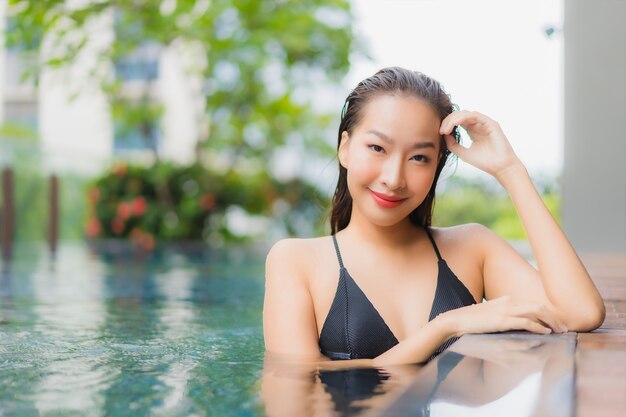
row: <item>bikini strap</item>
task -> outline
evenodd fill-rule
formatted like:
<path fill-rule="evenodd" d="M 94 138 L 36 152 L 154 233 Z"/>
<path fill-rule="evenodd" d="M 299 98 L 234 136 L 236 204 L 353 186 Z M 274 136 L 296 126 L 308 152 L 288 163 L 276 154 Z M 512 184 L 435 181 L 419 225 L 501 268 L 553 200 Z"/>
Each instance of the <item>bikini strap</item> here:
<path fill-rule="evenodd" d="M 442 258 L 439 251 L 434 239 L 431 234 L 428 227 L 425 227 L 424 230 L 425 230 L 427 235 L 431 242 L 435 252 L 437 256 L 439 261 L 443 260 L 442 259 Z"/>
<path fill-rule="evenodd" d="M 336 253 L 340 268 L 343 269 L 344 267 L 338 244 L 337 241 L 336 237 L 333 233 L 332 237 Z"/>

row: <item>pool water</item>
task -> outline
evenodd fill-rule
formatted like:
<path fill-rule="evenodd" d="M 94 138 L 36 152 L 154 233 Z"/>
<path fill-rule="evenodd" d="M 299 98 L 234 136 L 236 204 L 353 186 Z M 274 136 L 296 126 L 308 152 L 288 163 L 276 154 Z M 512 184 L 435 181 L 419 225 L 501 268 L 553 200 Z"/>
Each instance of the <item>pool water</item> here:
<path fill-rule="evenodd" d="M 0 415 L 126 416 L 159 415 L 238 416 L 265 415 L 258 388 L 263 361 L 262 305 L 263 301 L 263 250 L 242 249 L 224 250 L 163 250 L 149 258 L 123 249 L 114 254 L 95 252 L 82 243 L 69 243 L 61 246 L 54 261 L 42 246 L 26 245 L 16 248 L 12 263 L 3 263 L 0 286 Z"/>
<path fill-rule="evenodd" d="M 89 248 L 83 243 L 64 244 L 53 260 L 42 246 L 25 245 L 16 249 L 12 262 L 2 264 L 0 279 L 0 416 L 273 416 L 299 417 L 316 416 L 503 415 L 515 409 L 520 416 L 573 416 L 575 335 L 534 335 L 522 332 L 465 336 L 436 359 L 427 364 L 389 366 L 382 369 L 371 368 L 335 370 L 308 364 L 286 362 L 265 357 L 262 324 L 265 248 L 234 248 L 214 250 L 203 248 L 165 248 L 147 257 L 120 246 Z"/>

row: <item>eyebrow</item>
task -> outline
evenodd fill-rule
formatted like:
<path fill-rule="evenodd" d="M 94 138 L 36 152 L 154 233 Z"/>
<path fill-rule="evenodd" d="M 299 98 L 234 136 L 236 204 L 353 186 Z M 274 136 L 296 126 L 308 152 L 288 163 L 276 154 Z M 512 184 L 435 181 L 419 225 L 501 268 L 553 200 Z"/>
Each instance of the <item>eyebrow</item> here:
<path fill-rule="evenodd" d="M 390 144 L 393 144 L 393 140 L 385 134 L 379 131 L 373 129 L 369 129 L 366 133 L 372 134 L 379 137 L 382 140 Z M 436 149 L 435 144 L 430 141 L 423 141 L 421 142 L 417 142 L 413 144 L 412 148 L 415 149 L 431 148 Z"/>

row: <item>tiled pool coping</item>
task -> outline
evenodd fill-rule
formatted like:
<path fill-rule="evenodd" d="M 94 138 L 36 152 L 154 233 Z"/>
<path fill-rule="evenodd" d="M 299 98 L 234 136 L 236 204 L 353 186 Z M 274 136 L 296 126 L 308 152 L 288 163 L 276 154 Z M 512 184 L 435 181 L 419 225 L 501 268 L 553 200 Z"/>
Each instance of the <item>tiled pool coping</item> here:
<path fill-rule="evenodd" d="M 600 328 L 590 333 L 579 333 L 576 354 L 576 417 L 615 416 L 626 416 L 626 254 L 603 254 L 601 255 L 588 255 L 581 257 L 599 289 L 606 305 L 606 320 Z"/>

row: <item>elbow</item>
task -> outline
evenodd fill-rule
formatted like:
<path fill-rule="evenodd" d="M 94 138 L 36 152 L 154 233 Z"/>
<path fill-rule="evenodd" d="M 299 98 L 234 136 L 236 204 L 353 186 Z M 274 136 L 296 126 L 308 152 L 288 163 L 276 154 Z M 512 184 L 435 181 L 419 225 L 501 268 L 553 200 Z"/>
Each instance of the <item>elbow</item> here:
<path fill-rule="evenodd" d="M 591 331 L 596 329 L 600 327 L 604 323 L 606 316 L 606 308 L 604 303 L 601 299 L 597 306 L 594 307 L 589 314 L 589 319 L 587 329 L 582 331 Z"/>
<path fill-rule="evenodd" d="M 599 302 L 590 307 L 576 310 L 576 314 L 571 315 L 569 320 L 565 320 L 567 328 L 571 331 L 582 332 L 590 332 L 600 327 L 604 322 L 606 315 L 606 307 L 601 299 Z"/>

